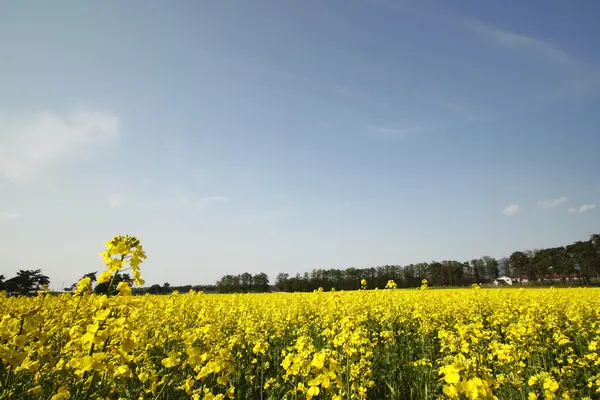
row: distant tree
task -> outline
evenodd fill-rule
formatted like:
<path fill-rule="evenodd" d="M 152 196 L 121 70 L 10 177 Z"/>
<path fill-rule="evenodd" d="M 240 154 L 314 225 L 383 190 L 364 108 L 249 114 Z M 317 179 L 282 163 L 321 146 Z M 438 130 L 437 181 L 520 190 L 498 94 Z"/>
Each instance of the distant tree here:
<path fill-rule="evenodd" d="M 251 291 L 252 289 L 253 276 L 249 273 L 248 274 L 247 272 L 240 275 L 239 274 L 239 278 L 241 286 L 241 291 L 246 293 Z"/>
<path fill-rule="evenodd" d="M 511 273 L 509 261 L 508 257 L 504 257 L 498 260 L 498 262 L 499 274 L 505 276 L 511 276 Z"/>
<path fill-rule="evenodd" d="M 444 285 L 444 281 L 443 266 L 440 262 L 433 262 L 428 265 L 428 270 L 426 275 L 429 283 L 429 285 L 436 286 L 440 286 Z"/>
<path fill-rule="evenodd" d="M 7 292 L 22 295 L 29 295 L 33 292 L 37 291 L 44 286 L 49 285 L 50 281 L 48 277 L 42 274 L 40 269 L 35 270 L 19 270 L 16 276 L 4 282 L 4 286 Z"/>
<path fill-rule="evenodd" d="M 510 255 L 509 259 L 509 263 L 513 278 L 520 278 L 525 275 L 529 276 L 527 279 L 534 278 L 527 275 L 530 262 L 528 255 L 525 253 L 520 251 L 516 251 Z"/>
<path fill-rule="evenodd" d="M 474 276 L 475 283 L 482 283 L 485 277 L 485 263 L 483 259 L 474 259 L 470 261 L 470 267 L 473 273 L 473 278 Z"/>
<path fill-rule="evenodd" d="M 417 275 L 416 269 L 415 265 L 411 264 L 405 266 L 403 270 L 404 280 L 406 287 L 415 287 L 419 285 L 420 281 Z"/>
<path fill-rule="evenodd" d="M 252 278 L 252 283 L 253 291 L 260 292 L 268 292 L 269 290 L 269 278 L 267 274 L 263 273 L 255 274 Z"/>
<path fill-rule="evenodd" d="M 494 258 L 489 256 L 482 257 L 484 272 L 484 278 L 489 281 L 493 280 L 499 277 L 499 265 L 498 261 Z"/>
<path fill-rule="evenodd" d="M 279 273 L 276 278 L 275 285 L 275 286 L 278 291 L 286 291 L 289 277 L 289 274 L 285 273 Z"/>
<path fill-rule="evenodd" d="M 441 261 L 443 275 L 444 285 L 453 286 L 459 285 L 463 283 L 464 273 L 463 267 L 463 263 L 456 261 Z"/>
<path fill-rule="evenodd" d="M 590 277 L 595 275 L 598 276 L 598 271 L 597 267 L 600 256 L 597 255 L 594 243 L 592 239 L 585 241 L 578 241 L 567 246 L 565 250 L 566 258 L 572 262 L 574 270 L 578 273 L 578 275 L 585 285 L 590 283 Z"/>
<path fill-rule="evenodd" d="M 158 294 L 162 293 L 162 289 L 160 285 L 156 284 L 153 284 L 147 291 L 148 293 L 153 294 Z"/>

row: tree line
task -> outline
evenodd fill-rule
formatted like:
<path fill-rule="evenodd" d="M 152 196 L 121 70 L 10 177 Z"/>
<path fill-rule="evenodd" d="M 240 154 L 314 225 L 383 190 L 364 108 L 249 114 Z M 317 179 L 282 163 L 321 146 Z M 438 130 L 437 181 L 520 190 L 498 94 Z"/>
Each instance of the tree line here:
<path fill-rule="evenodd" d="M 260 273 L 253 275 L 249 273 L 245 273 L 237 275 L 226 275 L 217 281 L 216 287 L 219 292 L 224 293 L 239 293 L 262 292 L 269 291 L 270 287 L 269 279 L 268 275 L 264 273 Z"/>
<path fill-rule="evenodd" d="M 27 296 L 34 295 L 41 289 L 49 285 L 50 281 L 49 277 L 42 274 L 40 269 L 36 270 L 22 270 L 18 271 L 16 276 L 6 281 L 4 276 L 0 274 L 0 292 L 3 291 L 10 295 L 22 295 Z M 187 293 L 193 290 L 198 292 L 217 293 L 217 285 L 194 285 L 172 286 L 166 281 L 162 286 L 157 284 L 147 287 L 134 287 L 131 292 L 138 295 L 151 294 L 169 294 L 176 291 L 180 293 Z M 97 283 L 97 272 L 91 272 L 83 275 L 81 278 L 89 278 L 93 288 L 93 292 L 97 294 L 108 294 L 109 288 L 109 283 Z M 133 280 L 129 274 L 125 273 L 118 273 L 114 280 L 111 295 L 117 294 L 116 286 L 121 282 L 127 282 L 131 285 Z M 71 285 L 62 289 L 65 292 L 70 292 L 76 290 L 77 282 Z"/>
<path fill-rule="evenodd" d="M 367 289 L 385 288 L 389 280 L 393 280 L 397 286 L 407 288 L 420 286 L 422 279 L 427 279 L 430 286 L 467 286 L 475 283 L 480 284 L 490 283 L 502 276 L 510 277 L 518 283 L 536 283 L 540 284 L 573 283 L 588 285 L 600 279 L 600 234 L 594 234 L 586 241 L 578 241 L 567 246 L 514 252 L 508 257 L 498 259 L 486 256 L 468 261 L 447 260 L 404 265 L 388 265 L 369 268 L 325 269 L 318 269 L 292 276 L 286 273 L 278 273 L 272 290 L 288 292 L 301 292 L 319 290 L 356 290 L 361 288 L 361 279 L 367 280 Z M 217 284 L 218 292 L 240 292 L 263 291 L 260 286 L 252 285 L 253 275 L 246 273 L 237 276 L 226 275 Z M 268 287 L 267 283 L 263 283 L 263 287 Z"/>
<path fill-rule="evenodd" d="M 466 286 L 475 283 L 489 283 L 503 275 L 514 279 L 519 283 L 527 282 L 540 284 L 573 283 L 588 285 L 600 281 L 600 234 L 592 234 L 588 240 L 575 242 L 566 246 L 513 252 L 509 257 L 497 259 L 487 256 L 467 261 L 446 260 L 405 265 L 388 265 L 369 268 L 325 269 L 317 269 L 292 276 L 286 273 L 281 273 L 277 275 L 274 285 L 270 284 L 268 275 L 264 273 L 252 274 L 225 275 L 213 285 L 196 285 L 172 286 L 166 281 L 162 286 L 157 284 L 148 287 L 134 288 L 133 294 L 168 294 L 175 291 L 186 293 L 192 290 L 210 293 L 242 293 L 275 291 L 296 292 L 314 291 L 320 288 L 324 290 L 356 290 L 361 288 L 361 279 L 367 280 L 367 289 L 384 289 L 388 281 L 393 280 L 398 287 L 419 287 L 423 278 L 427 279 L 430 286 Z M 0 274 L 0 291 L 4 291 L 11 295 L 32 295 L 50 284 L 50 279 L 39 269 L 34 270 L 19 270 L 15 276 L 7 280 Z M 96 271 L 81 276 L 90 278 L 95 293 L 106 294 L 108 290 L 108 283 L 96 283 Z M 131 283 L 132 279 L 126 272 L 115 277 L 115 285 L 123 281 Z M 74 283 L 64 291 L 73 291 L 78 283 Z"/>

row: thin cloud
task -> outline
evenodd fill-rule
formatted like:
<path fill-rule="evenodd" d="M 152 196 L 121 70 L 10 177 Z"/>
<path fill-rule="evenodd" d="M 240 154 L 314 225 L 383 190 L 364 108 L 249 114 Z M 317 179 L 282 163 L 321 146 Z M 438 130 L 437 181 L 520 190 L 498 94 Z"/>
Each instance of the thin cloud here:
<path fill-rule="evenodd" d="M 593 210 L 597 207 L 596 204 L 584 204 L 577 207 L 572 207 L 567 210 L 570 214 L 580 213 L 584 213 Z"/>
<path fill-rule="evenodd" d="M 113 208 L 117 208 L 121 207 L 125 205 L 125 201 L 124 196 L 118 193 L 113 193 L 115 194 L 111 194 L 108 198 L 108 202 L 109 206 Z"/>
<path fill-rule="evenodd" d="M 467 122 L 479 122 L 492 120 L 498 117 L 499 113 L 486 112 L 474 109 L 459 101 L 453 99 L 449 99 L 443 96 L 437 94 L 433 95 L 419 91 L 415 93 L 416 97 L 430 104 L 448 111 L 458 116 Z"/>
<path fill-rule="evenodd" d="M 424 7 L 421 3 L 417 2 L 411 3 L 380 0 L 371 0 L 373 3 L 400 11 L 405 14 L 409 13 L 426 18 L 439 23 L 449 24 L 471 32 L 484 39 L 515 52 L 517 51 L 526 54 L 532 54 L 544 60 L 559 66 L 571 68 L 578 68 L 582 66 L 580 61 L 566 51 L 551 43 L 541 39 L 510 31 L 501 29 L 474 19 L 467 18 L 444 12 L 440 12 L 440 10 Z"/>
<path fill-rule="evenodd" d="M 520 205 L 516 204 L 511 204 L 502 210 L 502 215 L 503 214 L 507 216 L 513 216 L 517 214 L 520 210 Z"/>
<path fill-rule="evenodd" d="M 549 199 L 537 202 L 539 206 L 548 208 L 555 207 L 561 204 L 566 202 L 568 199 L 568 197 L 562 197 L 554 199 Z"/>
<path fill-rule="evenodd" d="M 584 213 L 593 210 L 597 207 L 596 204 L 584 204 L 577 207 L 572 207 L 568 209 L 568 213 L 572 214 L 579 213 Z"/>
<path fill-rule="evenodd" d="M 20 120 L 0 118 L 0 130 L 2 134 L 0 141 L 0 172 L 9 182 L 22 182 L 32 179 L 43 169 L 77 157 L 93 148 L 115 142 L 119 136 L 119 118 L 111 114 L 94 112 L 77 112 L 65 116 L 51 112 L 42 112 Z"/>
<path fill-rule="evenodd" d="M 388 126 L 373 126 L 367 129 L 370 135 L 383 138 L 404 138 L 410 135 L 421 133 L 423 130 L 420 128 L 416 128 L 404 129 Z"/>
<path fill-rule="evenodd" d="M 579 64 L 575 58 L 565 51 L 550 43 L 540 39 L 499 29 L 476 20 L 465 20 L 463 26 L 468 29 L 483 37 L 511 50 L 537 55 L 555 64 L 567 67 L 577 67 Z"/>
<path fill-rule="evenodd" d="M 15 212 L 7 211 L 3 212 L 0 212 L 0 220 L 10 220 L 19 218 L 20 214 Z"/>

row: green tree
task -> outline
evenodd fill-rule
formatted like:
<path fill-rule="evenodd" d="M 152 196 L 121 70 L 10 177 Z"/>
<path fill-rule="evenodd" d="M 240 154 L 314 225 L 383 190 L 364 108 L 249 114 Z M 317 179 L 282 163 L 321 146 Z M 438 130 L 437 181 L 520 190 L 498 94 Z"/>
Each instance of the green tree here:
<path fill-rule="evenodd" d="M 485 277 L 485 263 L 483 259 L 474 259 L 470 261 L 471 272 L 472 271 L 474 279 L 476 284 L 482 283 Z"/>
<path fill-rule="evenodd" d="M 489 256 L 482 257 L 483 265 L 483 269 L 485 280 L 491 281 L 499 277 L 499 265 L 498 261 L 494 258 Z"/>
<path fill-rule="evenodd" d="M 259 292 L 268 292 L 269 290 L 269 278 L 267 274 L 263 273 L 255 274 L 252 278 L 252 286 L 254 291 Z"/>
<path fill-rule="evenodd" d="M 279 273 L 276 278 L 275 285 L 276 289 L 279 291 L 286 291 L 288 283 L 289 278 L 289 274 L 285 273 Z"/>
<path fill-rule="evenodd" d="M 29 295 L 37 291 L 42 287 L 50 283 L 49 277 L 42 274 L 40 269 L 35 270 L 19 270 L 16 276 L 4 282 L 4 286 L 7 292 L 22 295 Z"/>
<path fill-rule="evenodd" d="M 239 276 L 241 285 L 241 288 L 243 292 L 249 292 L 252 290 L 253 276 L 249 273 L 245 272 Z"/>
<path fill-rule="evenodd" d="M 566 257 L 574 264 L 573 267 L 584 284 L 590 284 L 590 277 L 597 274 L 596 266 L 599 258 L 597 254 L 592 237 L 589 241 L 578 241 L 570 245 L 566 246 Z"/>
<path fill-rule="evenodd" d="M 529 258 L 525 253 L 520 251 L 515 251 L 517 252 L 512 253 L 508 260 L 512 273 L 512 277 L 520 279 L 520 277 L 525 275 L 527 273 L 529 262 Z"/>

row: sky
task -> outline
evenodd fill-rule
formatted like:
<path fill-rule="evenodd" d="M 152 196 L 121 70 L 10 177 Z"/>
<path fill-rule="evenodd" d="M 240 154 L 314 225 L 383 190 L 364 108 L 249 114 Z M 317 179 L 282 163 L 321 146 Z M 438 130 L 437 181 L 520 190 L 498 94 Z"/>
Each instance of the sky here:
<path fill-rule="evenodd" d="M 104 270 L 98 254 L 112 236 L 130 234 L 140 238 L 148 257 L 141 270 L 147 284 L 212 284 L 225 274 L 266 272 L 274 280 L 278 272 L 295 274 L 318 268 L 370 267 L 379 265 L 509 256 L 513 251 L 565 245 L 600 232 L 600 112 L 600 2 L 591 0 L 573 3 L 556 0 L 484 2 L 475 0 L 439 1 L 348 0 L 256 1 L 52 1 L 7 0 L 0 2 L 0 274 L 11 277 L 20 269 L 42 269 L 56 289 L 72 284 L 85 273 Z"/>

